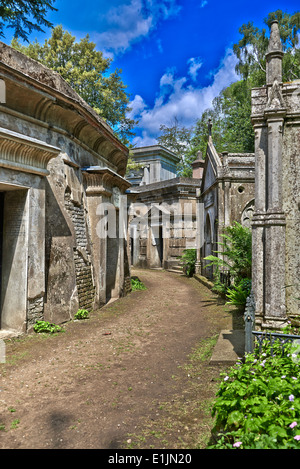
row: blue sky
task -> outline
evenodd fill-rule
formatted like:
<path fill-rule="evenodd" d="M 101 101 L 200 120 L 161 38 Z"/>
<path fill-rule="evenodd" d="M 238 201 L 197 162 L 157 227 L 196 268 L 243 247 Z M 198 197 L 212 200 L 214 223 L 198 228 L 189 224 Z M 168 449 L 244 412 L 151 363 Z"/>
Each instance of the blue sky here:
<path fill-rule="evenodd" d="M 113 59 L 112 70 L 118 68 L 122 69 L 122 78 L 130 95 L 132 111 L 131 117 L 140 120 L 132 143 L 136 146 L 154 144 L 160 133 L 159 128 L 161 124 L 172 125 L 175 116 L 182 125 L 192 126 L 223 88 L 238 79 L 235 70 L 236 59 L 232 52 L 232 47 L 240 38 L 239 29 L 242 24 L 251 21 L 259 28 L 263 27 L 263 20 L 269 13 L 278 9 L 291 13 L 299 10 L 299 0 L 272 1 L 268 0 L 229 1 L 209 0 L 83 0 L 56 0 L 55 6 L 59 11 L 50 13 L 47 17 L 54 25 L 61 24 L 79 40 L 88 33 L 91 40 L 96 43 L 97 48 Z M 33 34 L 30 39 L 37 39 L 42 42 L 51 35 L 51 30 L 46 30 L 44 34 Z M 4 42 L 9 44 L 11 35 L 7 34 Z"/>

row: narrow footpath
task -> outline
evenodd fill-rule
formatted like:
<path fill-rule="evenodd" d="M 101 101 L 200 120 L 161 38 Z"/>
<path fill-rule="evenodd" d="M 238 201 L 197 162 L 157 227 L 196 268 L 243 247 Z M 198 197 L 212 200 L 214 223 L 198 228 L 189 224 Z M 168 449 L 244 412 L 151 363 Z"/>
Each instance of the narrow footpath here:
<path fill-rule="evenodd" d="M 64 331 L 54 335 L 36 334 L 6 341 L 6 363 L 0 365 L 0 449 L 72 449 L 165 448 L 182 449 L 205 448 L 211 429 L 210 405 L 217 389 L 220 372 L 226 365 L 211 366 L 209 358 L 221 330 L 235 329 L 236 316 L 219 297 L 195 279 L 171 272 L 148 270 L 136 270 L 132 274 L 137 275 L 146 286 L 147 290 L 134 292 L 91 314 L 89 319 L 64 324 Z"/>

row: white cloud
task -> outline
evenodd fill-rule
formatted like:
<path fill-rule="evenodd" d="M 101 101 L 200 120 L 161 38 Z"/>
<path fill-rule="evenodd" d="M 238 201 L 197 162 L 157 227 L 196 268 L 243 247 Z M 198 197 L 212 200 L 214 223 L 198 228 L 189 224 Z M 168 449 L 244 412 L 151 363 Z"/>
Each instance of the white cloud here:
<path fill-rule="evenodd" d="M 139 120 L 139 129 L 141 129 L 142 136 L 136 137 L 132 143 L 136 145 L 147 145 L 154 142 L 160 133 L 160 125 L 170 125 L 175 116 L 184 126 L 190 127 L 200 118 L 204 110 L 211 107 L 213 99 L 221 92 L 224 87 L 228 86 L 239 78 L 235 72 L 236 58 L 231 50 L 227 50 L 225 56 L 221 62 L 219 68 L 213 73 L 211 85 L 203 88 L 200 88 L 195 85 L 191 86 L 189 80 L 185 77 L 175 77 L 175 69 L 167 70 L 165 74 L 161 77 L 159 93 L 152 109 L 147 106 L 141 96 L 136 96 L 131 104 L 137 112 L 131 112 L 131 117 Z M 188 72 L 191 73 L 191 67 Z"/>
<path fill-rule="evenodd" d="M 132 44 L 147 36 L 156 26 L 160 20 L 164 20 L 179 13 L 180 7 L 176 4 L 177 0 L 130 0 L 130 3 L 123 3 L 119 6 L 110 8 L 104 18 L 106 23 L 104 32 L 99 34 L 95 33 L 93 38 L 104 52 L 109 55 L 123 53 L 130 48 Z"/>
<path fill-rule="evenodd" d="M 189 70 L 188 72 L 191 77 L 194 81 L 196 81 L 198 72 L 203 64 L 200 58 L 199 57 L 197 58 L 193 58 L 189 59 L 188 63 L 190 66 L 189 65 Z"/>
<path fill-rule="evenodd" d="M 136 95 L 133 100 L 130 104 L 131 111 L 127 114 L 127 117 L 131 119 L 134 119 L 135 116 L 139 115 L 143 112 L 146 107 L 146 105 L 142 97 L 138 95 Z"/>

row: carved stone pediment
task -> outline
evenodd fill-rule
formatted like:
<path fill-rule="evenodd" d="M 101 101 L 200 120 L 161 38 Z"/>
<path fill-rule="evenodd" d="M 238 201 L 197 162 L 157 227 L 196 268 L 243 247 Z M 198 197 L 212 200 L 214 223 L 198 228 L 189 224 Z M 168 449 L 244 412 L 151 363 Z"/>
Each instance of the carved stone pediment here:
<path fill-rule="evenodd" d="M 267 113 L 279 111 L 285 111 L 286 108 L 282 93 L 281 88 L 277 80 L 275 80 L 271 89 L 270 88 L 267 104 L 265 110 Z"/>

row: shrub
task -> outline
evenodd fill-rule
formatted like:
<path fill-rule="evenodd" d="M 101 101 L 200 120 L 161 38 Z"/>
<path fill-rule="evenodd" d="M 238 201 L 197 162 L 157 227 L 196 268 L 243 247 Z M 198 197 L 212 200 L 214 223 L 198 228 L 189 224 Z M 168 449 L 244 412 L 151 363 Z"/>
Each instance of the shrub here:
<path fill-rule="evenodd" d="M 197 254 L 196 249 L 185 249 L 182 255 L 177 259 L 180 259 L 180 264 L 183 265 L 183 270 L 186 275 L 190 277 L 195 273 L 195 266 L 197 258 Z"/>
<path fill-rule="evenodd" d="M 207 448 L 222 449 L 236 448 L 245 449 L 300 449 L 300 392 L 299 369 L 297 354 L 293 353 L 295 345 L 287 344 L 283 355 L 281 345 L 272 345 L 275 353 L 272 357 L 270 344 L 264 346 L 261 353 L 256 349 L 254 353 L 246 355 L 244 363 L 239 362 L 226 373 L 221 375 L 222 379 L 211 414 L 216 417 L 213 433 L 215 442 Z"/>
<path fill-rule="evenodd" d="M 237 285 L 233 284 L 231 287 L 227 288 L 226 294 L 227 300 L 228 298 L 227 304 L 229 304 L 240 307 L 240 308 L 245 306 L 247 298 L 250 294 L 251 290 L 251 279 L 246 278 L 241 280 L 240 281 Z"/>
<path fill-rule="evenodd" d="M 85 309 L 79 309 L 75 315 L 74 318 L 79 320 L 84 319 L 88 319 L 89 317 L 89 312 Z"/>
<path fill-rule="evenodd" d="M 222 249 L 214 253 L 218 255 L 209 255 L 204 259 L 211 262 L 205 267 L 215 266 L 214 283 L 214 290 L 220 293 L 226 294 L 228 299 L 228 304 L 238 305 L 245 307 L 248 287 L 250 285 L 252 259 L 252 239 L 251 230 L 236 222 L 231 226 L 227 227 L 222 235 L 223 242 L 218 243 Z"/>
<path fill-rule="evenodd" d="M 132 291 L 146 290 L 146 286 L 136 277 L 132 277 L 131 280 L 131 285 Z"/>
<path fill-rule="evenodd" d="M 59 332 L 63 330 L 62 327 L 59 326 L 52 323 L 50 323 L 46 321 L 40 320 L 41 321 L 36 321 L 36 323 L 33 328 L 36 333 L 54 333 Z"/>

